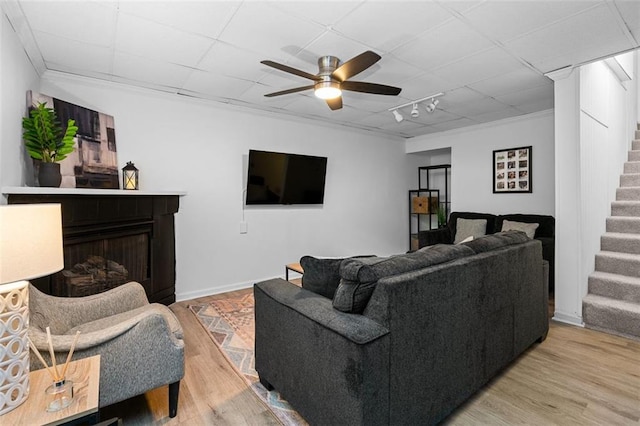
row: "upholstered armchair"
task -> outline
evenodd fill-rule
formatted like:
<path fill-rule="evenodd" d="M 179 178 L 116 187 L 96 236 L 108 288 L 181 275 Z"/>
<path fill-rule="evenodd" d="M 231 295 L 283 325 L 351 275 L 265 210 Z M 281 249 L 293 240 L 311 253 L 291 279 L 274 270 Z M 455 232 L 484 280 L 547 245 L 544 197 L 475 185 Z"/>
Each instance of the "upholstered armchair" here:
<path fill-rule="evenodd" d="M 101 354 L 100 367 L 99 406 L 103 407 L 129 398 L 164 385 L 169 385 L 169 416 L 175 417 L 177 410 L 179 383 L 184 374 L 184 347 L 182 328 L 170 309 L 160 304 L 149 304 L 144 289 L 139 283 L 131 282 L 106 292 L 84 297 L 69 298 L 49 296 L 30 285 L 29 303 L 30 315 L 29 337 L 45 359 L 50 364 L 46 327 L 50 327 L 56 360 L 58 364 L 64 363 L 77 331 L 80 331 L 72 360 Z M 32 351 L 30 363 L 33 371 L 44 367 Z"/>

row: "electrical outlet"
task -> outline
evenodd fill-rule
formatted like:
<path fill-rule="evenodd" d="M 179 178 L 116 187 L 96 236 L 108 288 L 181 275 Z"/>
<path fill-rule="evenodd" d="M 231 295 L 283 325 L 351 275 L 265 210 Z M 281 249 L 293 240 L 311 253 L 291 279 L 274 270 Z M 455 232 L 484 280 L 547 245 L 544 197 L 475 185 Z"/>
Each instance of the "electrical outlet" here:
<path fill-rule="evenodd" d="M 248 231 L 248 223 L 244 221 L 241 221 L 240 224 L 240 233 L 242 234 L 246 234 Z"/>

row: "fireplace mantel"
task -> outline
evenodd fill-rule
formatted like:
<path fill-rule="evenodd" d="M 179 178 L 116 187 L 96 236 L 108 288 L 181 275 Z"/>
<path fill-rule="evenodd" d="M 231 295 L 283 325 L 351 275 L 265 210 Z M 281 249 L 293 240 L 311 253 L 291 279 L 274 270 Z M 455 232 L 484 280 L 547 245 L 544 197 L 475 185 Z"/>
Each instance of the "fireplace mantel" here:
<path fill-rule="evenodd" d="M 187 194 L 179 191 L 146 191 L 93 189 L 22 187 L 3 187 L 2 192 L 7 198 L 9 204 L 42 203 L 60 203 L 62 207 L 62 221 L 65 262 L 64 271 L 32 281 L 32 285 L 49 294 L 62 297 L 87 295 L 106 290 L 130 280 L 139 281 L 143 286 L 150 301 L 168 304 L 175 302 L 175 236 L 174 215 L 179 210 L 179 197 Z"/>
<path fill-rule="evenodd" d="M 186 195 L 186 191 L 162 191 L 152 190 L 148 191 L 138 190 L 104 189 L 69 188 L 25 187 L 2 187 L 2 194 L 6 195 L 13 194 L 27 194 L 50 195 L 76 195 L 123 196 L 142 196 L 169 195 L 182 196 Z"/>

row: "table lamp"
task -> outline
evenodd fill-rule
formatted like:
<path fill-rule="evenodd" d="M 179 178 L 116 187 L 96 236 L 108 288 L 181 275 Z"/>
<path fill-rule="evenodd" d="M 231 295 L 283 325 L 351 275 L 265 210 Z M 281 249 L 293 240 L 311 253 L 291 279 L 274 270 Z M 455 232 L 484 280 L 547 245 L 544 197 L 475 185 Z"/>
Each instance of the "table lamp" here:
<path fill-rule="evenodd" d="M 17 204 L 0 206 L 0 416 L 16 408 L 27 399 L 29 392 L 29 348 L 27 333 L 29 321 L 28 302 L 28 280 L 57 272 L 64 268 L 62 235 L 61 204 Z"/>

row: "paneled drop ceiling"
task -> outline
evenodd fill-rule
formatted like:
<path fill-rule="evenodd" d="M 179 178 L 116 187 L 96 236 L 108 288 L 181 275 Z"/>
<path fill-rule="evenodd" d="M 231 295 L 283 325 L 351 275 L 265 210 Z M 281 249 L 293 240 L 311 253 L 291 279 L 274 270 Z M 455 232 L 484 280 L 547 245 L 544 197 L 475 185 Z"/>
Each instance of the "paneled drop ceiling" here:
<path fill-rule="evenodd" d="M 405 138 L 439 132 L 553 108 L 553 83 L 545 74 L 640 47 L 640 0 L 591 1 L 582 0 L 526 1 L 225 1 L 58 1 L 0 0 L 2 6 L 36 69 L 42 74 L 52 71 L 89 77 L 272 112 L 288 116 L 369 130 Z M 351 79 L 402 87 L 399 97 L 345 92 L 343 110 L 332 111 L 309 91 L 272 98 L 263 97 L 267 93 L 310 84 L 308 80 L 263 66 L 259 61 L 268 59 L 316 74 L 318 56 L 333 55 L 345 61 L 369 49 L 383 56 L 377 64 Z M 398 124 L 387 109 L 440 92 L 445 92 L 436 111 L 429 115 L 422 104 L 417 119 L 409 115 L 411 107 L 400 109 L 406 119 Z"/>

